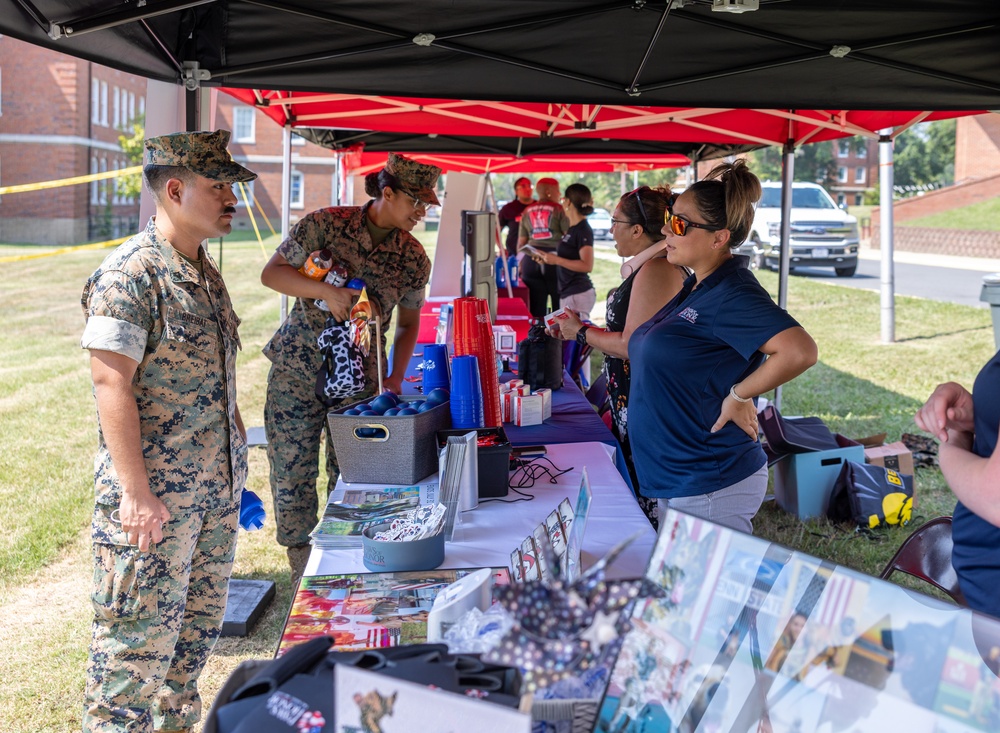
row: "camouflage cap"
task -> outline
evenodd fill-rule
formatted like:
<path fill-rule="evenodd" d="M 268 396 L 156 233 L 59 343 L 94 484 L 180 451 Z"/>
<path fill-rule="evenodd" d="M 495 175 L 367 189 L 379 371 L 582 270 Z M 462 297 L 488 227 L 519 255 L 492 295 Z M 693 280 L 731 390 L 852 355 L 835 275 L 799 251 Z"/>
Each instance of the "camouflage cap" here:
<path fill-rule="evenodd" d="M 149 138 L 145 142 L 144 165 L 180 166 L 211 180 L 227 182 L 247 182 L 258 178 L 256 174 L 232 160 L 227 148 L 230 137 L 230 131 L 220 129 L 213 132 L 206 131 L 178 133 Z"/>
<path fill-rule="evenodd" d="M 389 153 L 388 160 L 384 169 L 396 178 L 406 191 L 423 202 L 434 205 L 441 205 L 435 193 L 435 188 L 442 169 L 436 166 L 420 163 L 395 153 Z"/>

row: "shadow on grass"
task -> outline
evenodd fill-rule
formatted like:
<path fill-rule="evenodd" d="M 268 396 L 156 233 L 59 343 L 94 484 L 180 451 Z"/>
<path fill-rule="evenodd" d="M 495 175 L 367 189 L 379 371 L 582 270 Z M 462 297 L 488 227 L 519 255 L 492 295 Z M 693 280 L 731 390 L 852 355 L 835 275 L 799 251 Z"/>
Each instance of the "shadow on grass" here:
<path fill-rule="evenodd" d="M 924 334 L 907 338 L 896 339 L 896 343 L 903 343 L 916 342 L 934 339 L 940 337 L 944 337 L 967 333 L 992 330 L 992 326 L 981 326 L 977 327 L 973 327 L 951 331 L 946 331 L 929 334 Z"/>

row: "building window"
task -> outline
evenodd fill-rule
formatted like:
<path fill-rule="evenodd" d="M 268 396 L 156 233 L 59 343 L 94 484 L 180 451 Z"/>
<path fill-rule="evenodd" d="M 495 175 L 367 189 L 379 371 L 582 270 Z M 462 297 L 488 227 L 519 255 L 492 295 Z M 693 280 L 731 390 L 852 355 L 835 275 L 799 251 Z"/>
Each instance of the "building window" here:
<path fill-rule="evenodd" d="M 247 144 L 251 144 L 255 143 L 255 109 L 251 107 L 233 107 L 234 142 Z"/>
<path fill-rule="evenodd" d="M 240 190 L 240 184 L 236 184 L 235 193 L 238 200 L 236 204 L 237 208 L 245 208 L 244 193 L 245 191 L 246 199 L 252 207 L 254 203 L 254 187 L 255 181 L 250 181 L 248 182 L 243 182 L 242 184 L 243 191 Z"/>
<path fill-rule="evenodd" d="M 837 152 L 837 156 L 842 158 L 850 156 L 851 152 L 851 140 L 841 140 L 837 142 L 838 147 Z"/>
<path fill-rule="evenodd" d="M 290 207 L 295 208 L 304 208 L 304 174 L 299 171 L 292 171 L 290 179 Z"/>
<path fill-rule="evenodd" d="M 848 180 L 848 169 L 842 166 L 838 168 L 838 181 L 845 184 Z"/>
<path fill-rule="evenodd" d="M 99 192 L 99 204 L 106 204 L 108 200 L 107 189 L 108 191 L 108 179 L 104 179 L 100 181 Z M 106 173 L 108 169 L 107 166 L 107 162 L 106 158 L 101 158 L 99 170 L 100 173 Z"/>
<path fill-rule="evenodd" d="M 100 81 L 100 120 L 99 124 L 103 126 L 108 126 L 108 84 L 104 81 Z"/>
<path fill-rule="evenodd" d="M 99 203 L 99 181 L 93 180 L 90 185 L 90 204 L 95 205 Z M 90 171 L 92 175 L 97 174 L 99 169 L 98 166 L 98 161 L 96 157 L 92 157 L 91 160 Z"/>
<path fill-rule="evenodd" d="M 837 195 L 837 202 L 839 206 L 844 206 L 846 202 L 846 198 L 844 194 L 842 193 L 841 193 Z"/>
<path fill-rule="evenodd" d="M 297 134 L 292 132 L 290 137 L 290 141 L 292 146 L 302 146 L 306 144 L 306 140 Z"/>
<path fill-rule="evenodd" d="M 136 117 L 135 94 L 129 91 L 128 96 L 128 129 L 130 132 L 134 131 L 134 122 Z"/>
<path fill-rule="evenodd" d="M 144 118 L 145 114 L 145 100 L 144 96 L 139 96 L 139 116 Z"/>
<path fill-rule="evenodd" d="M 864 145 L 857 148 L 855 152 L 857 158 L 863 159 L 867 158 L 868 146 L 867 140 Z"/>
<path fill-rule="evenodd" d="M 862 166 L 855 167 L 855 182 L 861 184 L 866 183 L 866 168 Z"/>
<path fill-rule="evenodd" d="M 340 205 L 339 196 L 338 197 L 340 181 L 338 173 L 332 173 L 331 182 L 331 199 L 330 206 L 336 206 Z"/>
<path fill-rule="evenodd" d="M 128 116 L 128 94 L 127 90 L 123 88 L 120 93 L 121 97 L 121 113 L 120 128 L 123 130 L 127 129 L 128 123 L 130 118 Z"/>
<path fill-rule="evenodd" d="M 95 124 L 100 124 L 100 83 L 98 79 L 94 78 L 91 83 L 91 123 Z"/>
<path fill-rule="evenodd" d="M 854 206 L 859 206 L 863 204 L 863 194 L 859 193 L 858 193 L 855 196 Z"/>
<path fill-rule="evenodd" d="M 119 88 L 116 86 L 112 88 L 112 126 L 117 129 L 121 124 L 121 118 L 120 97 Z"/>

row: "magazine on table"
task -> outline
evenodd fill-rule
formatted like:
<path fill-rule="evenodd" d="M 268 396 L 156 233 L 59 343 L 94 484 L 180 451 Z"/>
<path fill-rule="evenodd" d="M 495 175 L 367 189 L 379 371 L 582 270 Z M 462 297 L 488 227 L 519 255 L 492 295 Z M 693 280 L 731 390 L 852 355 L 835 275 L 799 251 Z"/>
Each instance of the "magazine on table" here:
<path fill-rule="evenodd" d="M 374 484 L 353 484 L 336 489 L 330 496 L 322 517 L 310 536 L 314 545 L 323 549 L 335 549 L 361 547 L 361 533 L 368 527 L 391 521 L 395 517 L 419 505 L 432 505 L 438 502 L 438 486 L 437 481 L 409 486 L 389 486 Z"/>
<path fill-rule="evenodd" d="M 278 657 L 294 645 L 325 634 L 334 638 L 333 651 L 349 651 L 423 643 L 427 640 L 427 619 L 435 598 L 447 586 L 479 568 L 419 570 L 418 571 L 311 576 L 302 578 L 287 618 L 279 646 Z M 493 585 L 506 585 L 511 582 L 508 568 L 493 568 Z"/>

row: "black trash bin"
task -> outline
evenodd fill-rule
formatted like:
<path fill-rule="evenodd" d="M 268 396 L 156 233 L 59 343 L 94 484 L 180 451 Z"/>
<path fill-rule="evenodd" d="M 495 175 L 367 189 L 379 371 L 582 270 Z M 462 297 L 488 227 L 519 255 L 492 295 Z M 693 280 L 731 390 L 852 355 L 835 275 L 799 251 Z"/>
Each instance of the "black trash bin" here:
<path fill-rule="evenodd" d="M 1000 350 L 1000 273 L 994 273 L 982 277 L 983 282 L 980 296 L 980 300 L 991 304 L 991 312 L 994 334 L 995 344 Z"/>

